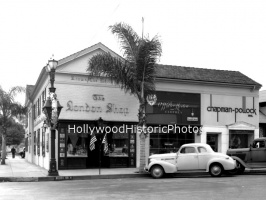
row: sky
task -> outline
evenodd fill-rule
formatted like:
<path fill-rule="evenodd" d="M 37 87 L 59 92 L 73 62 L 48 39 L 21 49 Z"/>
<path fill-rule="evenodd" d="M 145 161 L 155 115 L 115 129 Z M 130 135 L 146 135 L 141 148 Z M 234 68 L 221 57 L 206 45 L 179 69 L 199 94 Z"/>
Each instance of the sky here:
<path fill-rule="evenodd" d="M 120 47 L 116 37 L 109 31 L 108 26 L 121 22 L 127 23 L 141 36 L 143 30 L 144 36 L 151 38 L 158 34 L 162 44 L 162 55 L 158 63 L 171 65 L 226 70 L 239 71 L 263 85 L 262 90 L 266 90 L 265 66 L 266 60 L 266 0 L 260 0 L 0 0 L 0 86 L 7 91 L 14 86 L 34 85 L 41 71 L 52 55 L 58 60 L 91 46 L 99 42 L 121 55 Z M 17 101 L 24 103 L 25 94 L 17 96 Z M 142 29 L 142 16 L 144 20 L 144 29 Z"/>

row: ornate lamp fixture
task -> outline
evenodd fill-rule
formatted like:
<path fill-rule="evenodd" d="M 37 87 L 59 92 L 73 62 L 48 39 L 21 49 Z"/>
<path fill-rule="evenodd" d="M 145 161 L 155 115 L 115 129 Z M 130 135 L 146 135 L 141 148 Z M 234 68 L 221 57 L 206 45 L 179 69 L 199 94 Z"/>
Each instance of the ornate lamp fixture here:
<path fill-rule="evenodd" d="M 50 80 L 51 88 L 50 86 L 49 91 L 50 95 L 47 98 L 43 107 L 43 111 L 46 117 L 46 121 L 47 125 L 51 128 L 51 135 L 50 133 L 51 139 L 51 151 L 50 168 L 48 172 L 49 177 L 50 176 L 58 176 L 57 166 L 55 156 L 55 135 L 57 127 L 58 121 L 59 116 L 62 108 L 63 108 L 60 104 L 55 93 L 56 89 L 54 86 L 55 76 L 56 66 L 57 68 L 58 63 L 56 60 L 52 59 L 48 61 L 46 68 L 46 69 L 50 76 Z"/>

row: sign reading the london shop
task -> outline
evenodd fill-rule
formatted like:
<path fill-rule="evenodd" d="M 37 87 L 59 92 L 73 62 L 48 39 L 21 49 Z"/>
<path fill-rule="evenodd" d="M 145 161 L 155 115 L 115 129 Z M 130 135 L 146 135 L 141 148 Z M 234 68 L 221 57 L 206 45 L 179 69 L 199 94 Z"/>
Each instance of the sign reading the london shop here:
<path fill-rule="evenodd" d="M 83 105 L 77 105 L 71 100 L 70 99 L 67 103 L 66 111 L 80 112 L 95 113 L 100 113 L 104 112 L 107 113 L 111 113 L 118 114 L 126 116 L 129 114 L 129 109 L 126 107 L 122 107 L 116 104 L 112 103 L 107 103 L 104 105 L 93 105 L 86 103 Z M 99 102 L 105 101 L 104 95 L 98 94 L 94 94 L 93 93 L 92 98 L 94 101 L 101 101 Z"/>
<path fill-rule="evenodd" d="M 256 113 L 256 109 L 252 109 L 246 108 L 247 109 L 239 108 L 223 107 L 217 107 L 209 106 L 208 108 L 207 106 L 207 111 L 210 112 L 218 112 L 233 113 L 231 112 L 240 113 L 253 114 L 257 115 Z"/>

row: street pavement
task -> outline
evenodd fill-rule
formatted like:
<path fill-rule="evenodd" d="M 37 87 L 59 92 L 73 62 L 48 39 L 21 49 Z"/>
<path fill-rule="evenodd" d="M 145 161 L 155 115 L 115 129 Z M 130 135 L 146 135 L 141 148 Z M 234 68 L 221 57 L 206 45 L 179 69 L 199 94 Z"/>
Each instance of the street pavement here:
<path fill-rule="evenodd" d="M 145 174 L 138 173 L 138 168 L 115 168 L 93 169 L 86 169 L 64 170 L 59 170 L 59 176 L 48 176 L 48 171 L 45 169 L 34 164 L 30 163 L 25 159 L 23 159 L 18 155 L 13 159 L 9 153 L 6 160 L 6 165 L 0 165 L 0 182 L 33 182 L 48 181 L 71 180 L 76 180 L 99 179 L 109 179 L 130 178 L 147 177 L 151 176 L 147 173 L 143 173 Z M 175 177 L 195 177 L 199 176 L 201 177 L 205 176 L 210 177 L 209 173 L 204 173 L 184 174 L 176 174 Z M 266 169 L 246 169 L 244 174 L 266 174 Z"/>
<path fill-rule="evenodd" d="M 265 199 L 266 193 L 265 187 L 266 183 L 265 175 L 243 175 L 239 176 L 224 176 L 216 178 L 211 176 L 201 177 L 192 177 L 186 178 L 178 177 L 155 179 L 148 177 L 133 178 L 111 179 L 79 180 L 63 181 L 41 182 L 0 182 L 0 200 L 12 200 L 16 199 L 23 200 L 64 200 L 99 199 L 103 200 L 107 199 L 124 200 L 130 199 L 135 200 L 150 200 L 148 199 L 155 200 L 171 200 L 175 199 L 182 200 L 238 200 L 252 200 Z"/>

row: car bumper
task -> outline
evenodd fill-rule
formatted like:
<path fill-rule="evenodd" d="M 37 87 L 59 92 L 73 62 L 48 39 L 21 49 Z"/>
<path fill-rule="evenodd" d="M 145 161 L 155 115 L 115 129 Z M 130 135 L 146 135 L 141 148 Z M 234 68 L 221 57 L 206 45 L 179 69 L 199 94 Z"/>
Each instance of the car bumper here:
<path fill-rule="evenodd" d="M 231 159 L 229 160 L 226 162 L 225 161 L 223 165 L 224 169 L 225 170 L 232 170 L 236 168 L 237 167 L 236 162 L 235 160 Z"/>

